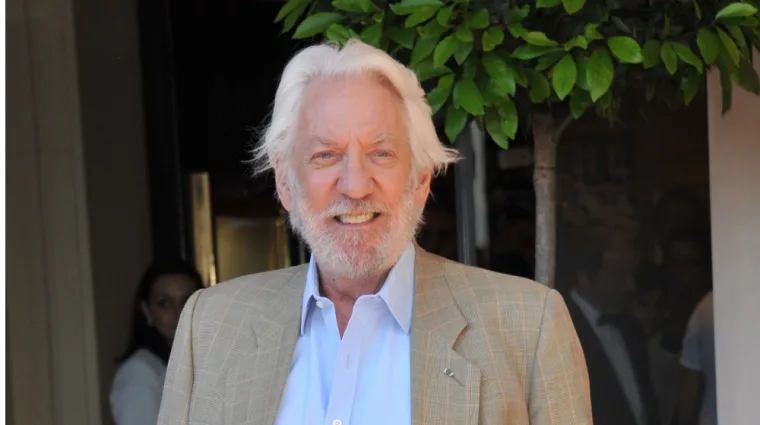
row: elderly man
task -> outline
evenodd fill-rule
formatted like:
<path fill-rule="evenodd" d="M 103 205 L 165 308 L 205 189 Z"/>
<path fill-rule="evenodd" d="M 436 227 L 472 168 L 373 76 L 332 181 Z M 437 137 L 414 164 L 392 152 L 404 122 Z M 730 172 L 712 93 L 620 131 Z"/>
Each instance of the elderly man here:
<path fill-rule="evenodd" d="M 456 159 L 455 152 L 443 147 L 437 137 L 423 90 L 412 72 L 381 51 L 354 40 L 341 50 L 325 45 L 306 47 L 286 65 L 275 99 L 271 121 L 256 154 L 262 169 L 274 169 L 278 196 L 292 224 L 313 251 L 309 265 L 243 277 L 196 293 L 188 302 L 180 322 L 168 369 L 159 424 L 327 424 L 338 425 L 409 424 L 500 424 L 569 425 L 591 424 L 588 378 L 581 348 L 564 302 L 556 292 L 527 280 L 465 266 L 426 253 L 413 242 L 434 175 Z"/>

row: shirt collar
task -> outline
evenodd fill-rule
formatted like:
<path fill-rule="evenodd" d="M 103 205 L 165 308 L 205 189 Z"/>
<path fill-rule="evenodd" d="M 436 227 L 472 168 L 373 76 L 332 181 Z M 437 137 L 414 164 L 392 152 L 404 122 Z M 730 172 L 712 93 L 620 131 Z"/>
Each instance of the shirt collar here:
<path fill-rule="evenodd" d="M 593 327 L 597 327 L 599 320 L 601 316 L 601 312 L 595 307 L 580 295 L 580 293 L 576 289 L 572 289 L 571 296 L 573 300 L 578 306 L 583 314 Z"/>
<path fill-rule="evenodd" d="M 385 302 L 396 321 L 406 334 L 410 333 L 413 312 L 415 257 L 416 251 L 413 243 L 410 243 L 399 258 L 389 274 L 381 289 L 377 294 Z M 308 267 L 302 304 L 300 330 L 300 335 L 304 335 L 307 317 L 316 298 L 320 297 L 318 285 L 318 276 L 317 265 L 312 255 Z"/>

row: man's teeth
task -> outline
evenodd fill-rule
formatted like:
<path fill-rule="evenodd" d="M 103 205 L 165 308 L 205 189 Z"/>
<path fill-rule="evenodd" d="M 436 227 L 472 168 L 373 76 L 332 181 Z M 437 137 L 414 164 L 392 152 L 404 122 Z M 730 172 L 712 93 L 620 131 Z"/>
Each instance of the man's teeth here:
<path fill-rule="evenodd" d="M 363 214 L 353 214 L 339 215 L 338 218 L 339 221 L 345 224 L 361 224 L 370 221 L 374 217 L 374 213 L 367 213 Z"/>

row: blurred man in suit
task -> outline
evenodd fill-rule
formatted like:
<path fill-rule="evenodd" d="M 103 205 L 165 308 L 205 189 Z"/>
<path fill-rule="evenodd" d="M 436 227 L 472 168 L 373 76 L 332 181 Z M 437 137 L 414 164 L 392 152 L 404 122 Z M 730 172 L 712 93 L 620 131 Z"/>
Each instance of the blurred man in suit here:
<path fill-rule="evenodd" d="M 627 308 L 630 303 L 635 300 L 635 274 L 638 267 L 638 255 L 629 245 L 600 242 L 583 248 L 587 251 L 581 263 L 576 287 L 570 293 L 568 307 L 586 356 L 590 380 L 594 425 L 654 425 L 658 423 L 657 405 L 651 382 L 646 337 L 640 324 Z"/>
<path fill-rule="evenodd" d="M 424 94 L 414 74 L 382 51 L 354 40 L 341 50 L 327 45 L 312 46 L 298 53 L 286 66 L 275 99 L 271 120 L 257 154 L 261 170 L 274 169 L 278 196 L 294 228 L 312 249 L 310 264 L 241 278 L 201 291 L 189 301 L 180 323 L 168 370 L 159 425 L 199 424 L 312 425 L 436 424 L 591 425 L 588 379 L 582 351 L 563 300 L 558 293 L 528 280 L 469 267 L 426 253 L 413 242 L 434 175 L 456 159 L 456 153 L 439 143 Z"/>

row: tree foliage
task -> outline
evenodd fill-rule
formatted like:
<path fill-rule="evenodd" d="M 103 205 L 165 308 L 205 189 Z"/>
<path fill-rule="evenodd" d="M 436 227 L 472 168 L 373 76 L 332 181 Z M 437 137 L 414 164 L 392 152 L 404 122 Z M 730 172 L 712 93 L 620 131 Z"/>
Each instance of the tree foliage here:
<path fill-rule="evenodd" d="M 685 0 L 410 0 L 287 0 L 275 19 L 296 38 L 322 37 L 342 44 L 354 36 L 384 50 L 412 68 L 428 89 L 428 100 L 434 111 L 445 114 L 445 133 L 452 142 L 471 118 L 475 118 L 497 144 L 505 148 L 516 136 L 519 128 L 528 129 L 532 113 L 564 111 L 577 119 L 592 107 L 599 116 L 615 119 L 623 93 L 633 91 L 650 100 L 654 98 L 662 99 L 675 107 L 690 104 L 704 85 L 706 68 L 718 67 L 723 85 L 724 112 L 730 107 L 732 81 L 754 93 L 760 93 L 760 83 L 751 63 L 751 48 L 760 49 L 760 17 L 757 0 L 729 1 Z"/>

